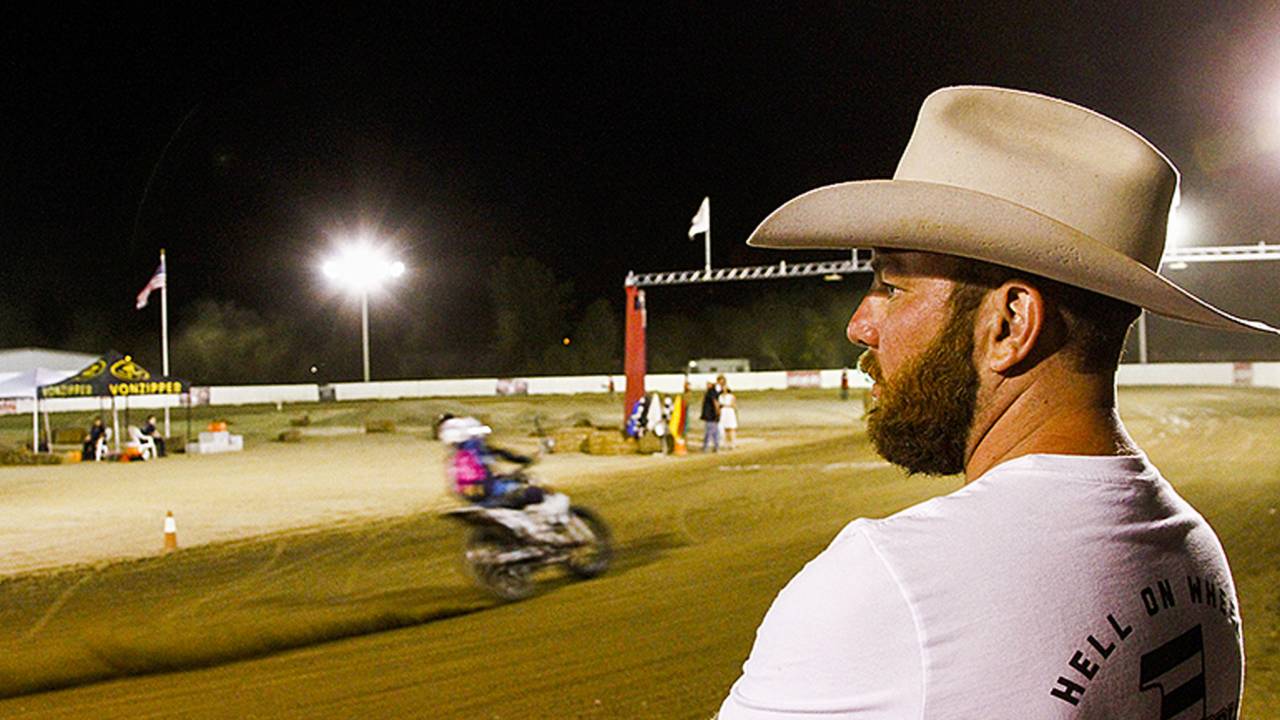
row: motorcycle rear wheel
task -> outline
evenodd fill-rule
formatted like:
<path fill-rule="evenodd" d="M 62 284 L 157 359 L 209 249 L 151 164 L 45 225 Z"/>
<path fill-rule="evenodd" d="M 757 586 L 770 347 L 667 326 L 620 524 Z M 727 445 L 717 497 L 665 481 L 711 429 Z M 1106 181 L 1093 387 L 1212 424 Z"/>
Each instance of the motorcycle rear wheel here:
<path fill-rule="evenodd" d="M 611 532 L 607 525 L 591 510 L 578 506 L 572 506 L 570 512 L 574 516 L 571 522 L 579 523 L 592 533 L 592 540 L 570 550 L 565 564 L 570 573 L 582 579 L 594 578 L 604 573 L 609 567 L 613 553 Z"/>
<path fill-rule="evenodd" d="M 524 599 L 533 593 L 532 569 L 523 563 L 505 564 L 494 560 L 498 555 L 524 547 L 522 543 L 510 533 L 494 528 L 482 527 L 474 529 L 468 539 L 465 552 L 466 565 L 475 581 L 485 589 L 505 601 L 515 601 Z"/>

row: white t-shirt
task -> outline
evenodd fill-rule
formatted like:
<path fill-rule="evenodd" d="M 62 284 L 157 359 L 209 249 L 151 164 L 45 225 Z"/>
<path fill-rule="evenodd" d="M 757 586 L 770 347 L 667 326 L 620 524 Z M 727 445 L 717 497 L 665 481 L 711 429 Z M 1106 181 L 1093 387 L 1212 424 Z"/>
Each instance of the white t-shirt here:
<path fill-rule="evenodd" d="M 1235 589 L 1221 544 L 1207 523 L 1143 457 L 1032 455 L 1005 462 L 956 492 L 916 505 L 886 519 L 853 521 L 781 591 L 760 626 L 751 654 L 720 711 L 720 720 L 959 719 L 1123 718 L 1127 720 L 1236 719 L 1243 681 L 1243 645 Z"/>

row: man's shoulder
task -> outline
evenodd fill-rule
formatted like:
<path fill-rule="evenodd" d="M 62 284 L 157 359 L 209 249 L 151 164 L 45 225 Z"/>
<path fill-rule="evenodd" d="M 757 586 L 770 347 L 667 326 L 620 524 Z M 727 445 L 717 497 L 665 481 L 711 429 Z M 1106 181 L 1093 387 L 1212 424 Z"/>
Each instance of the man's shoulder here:
<path fill-rule="evenodd" d="M 1077 568 L 1080 553 L 1087 553 L 1099 563 L 1124 564 L 1133 552 L 1121 546 L 1135 538 L 1151 538 L 1143 545 L 1175 551 L 1169 531 L 1174 526 L 1184 533 L 1211 534 L 1202 517 L 1173 490 L 1144 458 L 1100 458 L 1044 456 L 1006 463 L 954 492 L 924 501 L 885 518 L 857 520 L 845 531 L 863 533 L 904 583 L 929 582 L 940 573 L 949 577 L 982 576 L 1000 572 L 1012 577 L 1040 571 L 1044 566 Z"/>
<path fill-rule="evenodd" d="M 722 710 L 729 717 L 794 717 L 828 713 L 833 717 L 847 717 L 865 707 L 867 697 L 899 709 L 911 708 L 905 716 L 916 716 L 922 695 L 922 648 L 910 607 L 895 578 L 861 530 L 866 522 L 856 521 L 845 528 L 829 546 L 802 569 L 778 595 L 759 628 L 751 655 Z"/>
<path fill-rule="evenodd" d="M 846 533 L 865 533 L 875 546 L 908 553 L 941 543 L 951 547 L 966 541 L 984 544 L 998 537 L 1035 539 L 1056 529 L 1068 529 L 1086 518 L 1094 524 L 1106 521 L 1107 515 L 1133 517 L 1134 506 L 1144 505 L 1168 486 L 1160 486 L 1160 476 L 1145 460 L 1092 462 L 1082 458 L 1036 456 L 1007 462 L 947 495 L 930 498 L 884 518 L 856 520 L 845 528 Z M 938 552 L 928 552 L 927 556 L 936 557 Z"/>

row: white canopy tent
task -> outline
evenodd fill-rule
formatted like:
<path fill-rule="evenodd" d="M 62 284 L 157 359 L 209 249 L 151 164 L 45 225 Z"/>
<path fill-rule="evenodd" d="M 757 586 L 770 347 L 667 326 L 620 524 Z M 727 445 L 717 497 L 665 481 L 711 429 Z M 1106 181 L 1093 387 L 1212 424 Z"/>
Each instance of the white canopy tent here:
<path fill-rule="evenodd" d="M 0 349 L 0 383 L 6 374 L 19 373 L 39 368 L 54 370 L 78 371 L 97 359 L 101 355 L 35 348 Z"/>
<path fill-rule="evenodd" d="M 75 374 L 99 357 L 95 355 L 34 348 L 21 348 L 0 351 L 0 399 L 30 400 L 32 417 L 32 445 L 33 451 L 39 448 L 39 426 L 37 394 L 37 387 L 61 381 Z"/>

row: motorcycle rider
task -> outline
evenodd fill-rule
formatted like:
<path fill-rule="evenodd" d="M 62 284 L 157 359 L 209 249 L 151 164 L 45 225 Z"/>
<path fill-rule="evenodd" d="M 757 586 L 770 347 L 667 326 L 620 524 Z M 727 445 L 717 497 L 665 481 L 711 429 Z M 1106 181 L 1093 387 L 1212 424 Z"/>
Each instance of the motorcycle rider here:
<path fill-rule="evenodd" d="M 491 428 L 472 417 L 454 417 L 446 414 L 437 423 L 437 437 L 454 448 L 448 463 L 448 471 L 453 483 L 453 491 L 463 499 L 482 506 L 518 509 L 544 502 L 544 493 L 541 488 L 531 485 L 518 471 L 500 475 L 493 470 L 496 458 L 523 466 L 533 463 L 533 458 L 504 449 L 487 445 L 484 438 L 491 433 Z"/>

